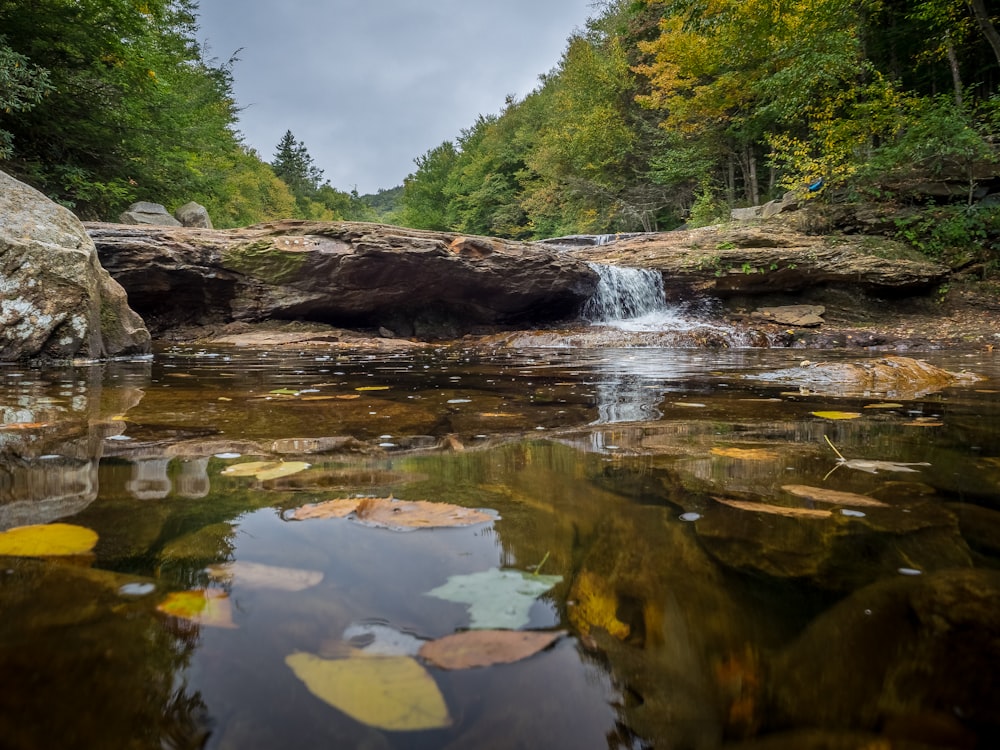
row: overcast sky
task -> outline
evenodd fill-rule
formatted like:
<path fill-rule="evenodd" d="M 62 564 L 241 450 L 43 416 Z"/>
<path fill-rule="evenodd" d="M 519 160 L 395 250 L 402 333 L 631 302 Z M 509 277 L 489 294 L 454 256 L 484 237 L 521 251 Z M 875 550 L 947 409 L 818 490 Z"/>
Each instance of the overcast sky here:
<path fill-rule="evenodd" d="M 335 188 L 369 193 L 399 185 L 415 168 L 412 160 L 473 124 L 479 114 L 499 113 L 508 94 L 522 97 L 538 86 L 538 76 L 555 67 L 572 32 L 583 28 L 594 0 L 199 0 L 199 40 L 208 45 L 208 57 L 223 61 L 236 53 L 235 95 L 242 110 L 239 127 L 247 143 L 269 162 L 283 133 L 291 129 Z"/>

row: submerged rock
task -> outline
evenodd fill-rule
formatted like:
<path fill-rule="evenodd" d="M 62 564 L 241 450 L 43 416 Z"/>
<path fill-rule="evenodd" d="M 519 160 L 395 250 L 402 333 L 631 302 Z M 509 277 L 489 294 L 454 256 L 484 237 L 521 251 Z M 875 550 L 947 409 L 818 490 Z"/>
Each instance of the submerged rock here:
<path fill-rule="evenodd" d="M 693 524 L 705 548 L 721 564 L 736 571 L 779 578 L 806 580 L 823 588 L 847 591 L 907 567 L 928 571 L 972 566 L 972 557 L 954 515 L 932 502 L 917 502 L 908 507 L 901 506 L 865 507 L 860 511 L 842 505 L 814 508 L 811 501 L 778 499 L 781 505 L 757 498 L 734 501 L 720 498 Z"/>
<path fill-rule="evenodd" d="M 760 380 L 793 385 L 813 393 L 839 396 L 856 395 L 880 395 L 901 399 L 914 399 L 955 385 L 970 384 L 983 380 L 982 376 L 968 372 L 952 372 L 920 360 L 907 357 L 892 356 L 879 359 L 856 362 L 804 362 L 798 367 L 779 370 L 753 377 Z"/>
<path fill-rule="evenodd" d="M 935 715 L 946 718 L 957 734 L 995 738 L 1000 730 L 1000 684 L 994 679 L 1000 666 L 1000 609 L 995 605 L 1000 594 L 1000 574 L 995 570 L 950 570 L 926 576 L 896 578 L 879 582 L 856 592 L 813 621 L 799 637 L 778 656 L 772 668 L 771 693 L 776 724 L 846 729 L 883 729 L 888 732 L 893 724 L 905 725 L 931 721 Z M 948 742 L 946 747 L 969 746 Z"/>
<path fill-rule="evenodd" d="M 35 358 L 66 359 L 77 357 L 97 358 L 149 352 L 150 336 L 139 316 L 129 307 L 125 292 L 101 266 L 94 245 L 75 216 L 34 189 L 0 171 L 0 361 Z"/>

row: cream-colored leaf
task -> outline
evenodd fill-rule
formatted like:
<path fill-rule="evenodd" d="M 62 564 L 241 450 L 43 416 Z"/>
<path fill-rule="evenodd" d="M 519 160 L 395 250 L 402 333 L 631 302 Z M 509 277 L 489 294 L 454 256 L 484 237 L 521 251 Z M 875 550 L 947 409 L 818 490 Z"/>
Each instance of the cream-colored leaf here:
<path fill-rule="evenodd" d="M 354 652 L 346 659 L 325 659 L 311 654 L 299 652 L 286 657 L 285 662 L 313 695 L 358 721 L 373 727 L 387 730 L 408 731 L 434 729 L 450 726 L 451 720 L 445 701 L 432 677 L 414 658 L 402 656 L 370 656 Z"/>
<path fill-rule="evenodd" d="M 787 517 L 828 518 L 832 516 L 832 512 L 827 510 L 789 507 L 754 502 L 731 500 L 713 496 L 713 500 L 730 507 L 741 510 L 757 512 Z"/>
<path fill-rule="evenodd" d="M 229 563 L 211 565 L 206 569 L 213 579 L 223 581 L 234 581 L 240 585 L 253 588 L 264 588 L 295 592 L 304 590 L 318 584 L 323 580 L 324 574 L 320 571 L 274 566 L 245 561 L 236 561 Z"/>
<path fill-rule="evenodd" d="M 262 462 L 249 462 L 232 465 L 221 471 L 222 475 L 242 477 L 252 476 L 262 481 L 271 480 L 288 476 L 301 472 L 310 467 L 310 463 L 293 461 L 286 462 L 276 461 L 266 461 Z"/>

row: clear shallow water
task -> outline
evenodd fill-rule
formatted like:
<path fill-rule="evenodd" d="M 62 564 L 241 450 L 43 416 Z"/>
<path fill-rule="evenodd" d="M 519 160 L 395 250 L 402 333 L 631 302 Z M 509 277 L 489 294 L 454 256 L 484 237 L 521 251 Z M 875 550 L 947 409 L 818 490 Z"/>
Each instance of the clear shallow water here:
<path fill-rule="evenodd" d="M 981 372 L 992 379 L 914 399 L 816 394 L 766 374 L 796 367 L 804 352 L 663 350 L 539 351 L 485 357 L 459 350 L 399 356 L 178 349 L 145 361 L 52 370 L 0 367 L 0 528 L 57 521 L 92 528 L 100 537 L 92 556 L 68 561 L 0 558 L 0 747 L 499 747 L 719 747 L 764 738 L 781 748 L 919 741 L 918 747 L 993 747 L 1000 723 L 994 667 L 1000 666 L 996 576 L 1000 560 L 1000 367 L 992 354 L 929 356 L 936 365 Z M 426 594 L 450 578 L 502 567 L 530 571 L 544 560 L 543 572 L 563 579 L 530 607 L 527 629 L 568 631 L 552 648 L 515 664 L 455 671 L 427 667 L 452 717 L 449 728 L 398 732 L 371 728 L 313 696 L 284 663 L 292 652 L 337 656 L 350 626 L 379 624 L 427 640 L 469 628 L 467 608 Z M 467 528 L 393 532 L 342 519 L 288 520 L 295 507 L 332 498 L 389 496 L 493 509 L 500 520 Z M 211 579 L 209 565 L 241 561 L 322 573 L 321 583 L 297 592 Z M 170 593 L 209 587 L 228 594 L 233 627 L 191 624 L 155 609 Z M 304 472 L 268 481 L 222 474 L 228 466 L 265 459 L 309 462 Z M 882 503 L 873 507 L 804 499 L 783 488 L 797 486 L 853 493 Z M 905 471 L 866 471 L 839 464 L 825 437 L 848 459 L 929 464 Z M 830 410 L 863 414 L 847 421 L 812 416 Z M 775 509 L 830 511 L 826 516 L 795 515 Z"/>

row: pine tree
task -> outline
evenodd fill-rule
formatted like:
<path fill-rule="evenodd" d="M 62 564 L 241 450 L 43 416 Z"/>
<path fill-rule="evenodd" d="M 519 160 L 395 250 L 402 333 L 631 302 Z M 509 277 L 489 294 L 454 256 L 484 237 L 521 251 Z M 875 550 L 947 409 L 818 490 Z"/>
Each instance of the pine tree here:
<path fill-rule="evenodd" d="M 322 184 L 323 171 L 316 167 L 303 141 L 297 141 L 291 131 L 287 130 L 279 143 L 271 165 L 276 175 L 288 185 L 298 201 L 315 198 Z"/>

